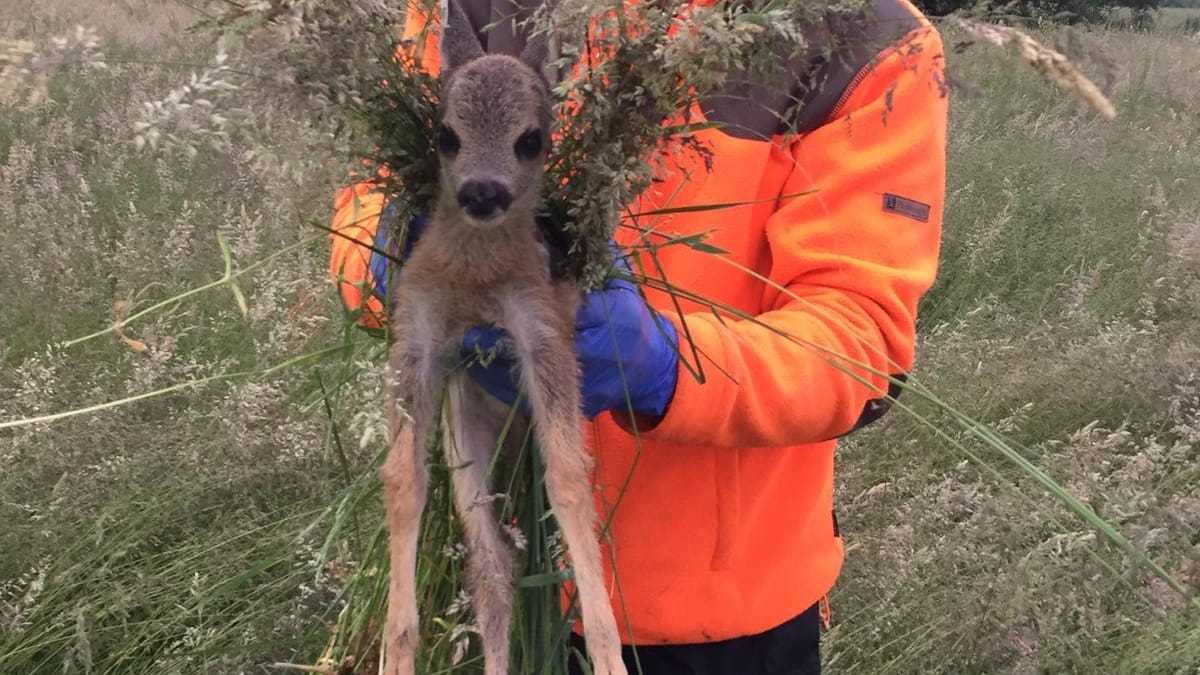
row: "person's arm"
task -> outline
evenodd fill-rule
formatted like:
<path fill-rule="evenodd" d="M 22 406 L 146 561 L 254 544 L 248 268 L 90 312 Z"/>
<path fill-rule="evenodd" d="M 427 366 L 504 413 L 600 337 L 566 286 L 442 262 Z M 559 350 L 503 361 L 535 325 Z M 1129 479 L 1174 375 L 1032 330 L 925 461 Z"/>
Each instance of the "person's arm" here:
<path fill-rule="evenodd" d="M 676 315 L 667 314 L 677 326 L 683 355 L 698 349 L 706 378 L 703 384 L 681 367 L 673 399 L 663 417 L 638 426 L 640 434 L 678 444 L 726 447 L 788 446 L 840 437 L 878 414 L 878 401 L 889 389 L 887 379 L 853 363 L 894 376 L 904 376 L 913 365 L 917 306 L 936 276 L 945 186 L 945 137 L 947 105 L 944 89 L 942 41 L 935 30 L 927 27 L 914 39 L 884 53 L 849 97 L 843 113 L 793 144 L 794 167 L 782 193 L 817 192 L 790 200 L 770 218 L 766 230 L 771 256 L 770 280 L 788 290 L 767 287 L 762 305 L 770 309 L 753 322 L 698 313 L 686 316 L 686 332 Z M 869 383 L 869 387 L 831 363 L 835 362 Z M 616 421 L 629 429 L 629 421 L 616 410 Z"/>
<path fill-rule="evenodd" d="M 385 199 L 383 194 L 374 190 L 373 181 L 363 181 L 340 189 L 335 195 L 331 231 L 330 275 L 336 280 L 340 299 L 350 311 L 362 310 L 358 320 L 359 324 L 368 327 L 381 327 L 386 324 L 385 308 L 373 290 L 377 288 L 376 276 L 372 271 L 373 253 L 370 247 L 375 243 Z"/>

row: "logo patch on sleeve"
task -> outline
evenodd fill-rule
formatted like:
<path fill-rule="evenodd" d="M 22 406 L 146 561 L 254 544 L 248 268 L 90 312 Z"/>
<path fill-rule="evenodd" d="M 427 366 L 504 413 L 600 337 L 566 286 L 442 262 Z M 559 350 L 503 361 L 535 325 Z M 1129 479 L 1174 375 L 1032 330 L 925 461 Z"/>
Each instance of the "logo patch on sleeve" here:
<path fill-rule="evenodd" d="M 923 222 L 929 222 L 931 207 L 920 202 L 889 193 L 885 193 L 883 197 L 883 211 L 894 213 L 901 215 Z"/>

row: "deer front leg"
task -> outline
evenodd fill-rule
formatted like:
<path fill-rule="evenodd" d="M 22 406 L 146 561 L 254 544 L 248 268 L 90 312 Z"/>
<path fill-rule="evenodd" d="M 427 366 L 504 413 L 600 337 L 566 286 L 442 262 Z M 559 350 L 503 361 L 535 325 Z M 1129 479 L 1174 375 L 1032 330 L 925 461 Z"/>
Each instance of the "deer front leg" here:
<path fill-rule="evenodd" d="M 425 454 L 429 433 L 434 421 L 440 392 L 436 360 L 416 355 L 401 342 L 392 348 L 387 371 L 388 385 L 389 452 L 381 471 L 387 526 L 389 530 L 390 568 L 388 603 L 384 637 L 384 675 L 414 675 L 419 633 L 416 593 L 416 554 L 422 514 L 426 499 L 427 473 Z"/>
<path fill-rule="evenodd" d="M 447 463 L 451 467 L 455 506 L 463 521 L 467 551 L 467 585 L 471 593 L 482 639 L 485 675 L 508 675 L 509 633 L 513 600 L 512 582 L 513 566 L 512 554 L 501 533 L 493 511 L 488 470 L 509 410 L 476 385 L 464 371 L 452 376 L 448 389 L 448 407 L 443 414 Z"/>
<path fill-rule="evenodd" d="M 562 316 L 555 316 L 553 303 L 548 299 L 513 296 L 502 303 L 504 326 L 512 336 L 522 373 L 522 386 L 529 398 L 537 437 L 546 467 L 545 479 L 549 501 L 561 529 L 574 568 L 588 653 L 595 675 L 626 675 L 618 630 L 603 580 L 597 527 L 598 521 L 591 483 L 592 460 L 583 443 L 579 368 L 571 339 L 571 323 Z"/>

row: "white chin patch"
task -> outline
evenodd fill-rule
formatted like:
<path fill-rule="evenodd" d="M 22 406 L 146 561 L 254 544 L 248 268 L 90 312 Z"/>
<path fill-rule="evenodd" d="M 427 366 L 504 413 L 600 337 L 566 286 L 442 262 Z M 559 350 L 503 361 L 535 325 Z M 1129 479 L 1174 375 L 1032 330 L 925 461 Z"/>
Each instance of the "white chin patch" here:
<path fill-rule="evenodd" d="M 468 222 L 475 226 L 484 227 L 491 227 L 496 225 L 503 221 L 504 211 L 497 209 L 486 215 L 476 215 L 464 210 L 463 213 Z"/>

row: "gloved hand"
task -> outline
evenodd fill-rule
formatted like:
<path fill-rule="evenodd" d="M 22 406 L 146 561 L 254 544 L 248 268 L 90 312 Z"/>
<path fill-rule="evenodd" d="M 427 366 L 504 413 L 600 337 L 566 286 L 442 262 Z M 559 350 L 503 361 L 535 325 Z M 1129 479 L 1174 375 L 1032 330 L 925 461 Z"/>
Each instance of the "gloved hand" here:
<path fill-rule="evenodd" d="M 610 276 L 602 289 L 585 294 L 577 312 L 575 346 L 582 368 L 582 413 L 590 420 L 606 410 L 626 411 L 630 405 L 635 414 L 657 418 L 662 417 L 674 395 L 678 374 L 677 332 L 672 323 L 648 307 L 634 284 L 626 280 Z M 492 326 L 471 328 L 463 339 L 462 354 L 471 377 L 495 397 L 510 405 L 517 399 L 520 389 L 519 376 L 511 349 L 511 339 L 504 331 Z M 522 397 L 522 409 L 528 415 L 527 397 Z M 619 265 L 629 270 L 623 258 L 616 255 Z M 481 353 L 494 356 L 482 360 L 476 357 Z"/>
<path fill-rule="evenodd" d="M 376 251 L 372 251 L 369 267 L 371 277 L 377 293 L 385 298 L 389 267 L 392 261 L 386 256 Z M 388 238 L 392 228 L 391 224 L 396 216 L 397 208 L 394 202 L 388 202 L 379 219 L 375 234 L 374 245 L 377 250 L 388 251 Z M 411 253 L 414 245 L 427 225 L 428 217 L 426 213 L 414 213 L 410 219 L 402 252 L 402 260 L 406 260 Z"/>

